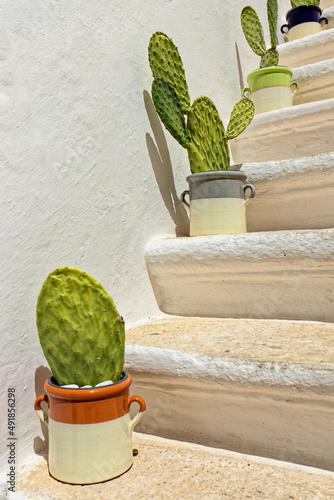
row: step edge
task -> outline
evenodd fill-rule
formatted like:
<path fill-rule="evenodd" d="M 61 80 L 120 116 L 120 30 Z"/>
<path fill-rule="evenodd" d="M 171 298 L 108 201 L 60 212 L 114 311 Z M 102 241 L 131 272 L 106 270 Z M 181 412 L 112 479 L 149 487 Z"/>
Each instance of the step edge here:
<path fill-rule="evenodd" d="M 187 353 L 171 349 L 164 349 L 130 344 L 125 347 L 125 369 L 137 372 L 146 372 L 168 376 L 172 375 L 198 379 L 223 380 L 236 383 L 245 383 L 273 385 L 284 387 L 298 386 L 310 389 L 320 387 L 334 388 L 334 364 L 324 368 L 307 367 L 296 363 L 283 363 L 267 361 L 257 361 L 226 359 Z"/>

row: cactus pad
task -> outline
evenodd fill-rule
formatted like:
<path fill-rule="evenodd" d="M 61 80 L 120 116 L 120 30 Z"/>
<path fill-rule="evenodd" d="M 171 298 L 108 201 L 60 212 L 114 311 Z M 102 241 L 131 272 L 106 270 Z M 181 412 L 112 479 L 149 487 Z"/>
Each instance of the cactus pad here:
<path fill-rule="evenodd" d="M 182 109 L 184 114 L 188 113 L 190 109 L 190 99 L 182 60 L 177 48 L 173 42 L 168 36 L 161 32 L 155 32 L 150 39 L 148 50 L 149 58 L 149 62 L 152 72 L 154 78 L 162 78 L 171 84 L 175 91 L 182 105 Z"/>
<path fill-rule="evenodd" d="M 45 356 L 49 364 L 56 382 L 60 385 L 71 384 L 94 386 L 102 381 L 109 380 L 115 382 L 120 379 L 124 361 L 124 345 L 125 341 L 124 326 L 124 321 L 119 315 L 112 299 L 101 285 L 95 279 L 79 269 L 68 267 L 62 267 L 51 272 L 45 281 L 38 297 L 37 306 L 37 326 L 41 345 Z"/>
<path fill-rule="evenodd" d="M 202 96 L 195 100 L 188 116 L 188 127 L 190 138 L 190 144 L 188 148 L 188 156 L 192 173 L 215 170 L 225 170 L 229 169 L 230 165 L 229 153 L 227 140 L 223 123 L 213 102 L 208 97 Z"/>
<path fill-rule="evenodd" d="M 254 115 L 254 105 L 251 99 L 243 98 L 237 102 L 232 111 L 229 123 L 226 130 L 226 135 L 229 140 L 233 139 L 243 132 L 247 126 L 251 123 Z"/>
<path fill-rule="evenodd" d="M 260 63 L 260 68 L 272 66 L 276 66 L 278 64 L 279 56 L 277 49 L 269 49 L 262 55 Z"/>
<path fill-rule="evenodd" d="M 277 44 L 276 33 L 277 29 L 277 25 L 278 9 L 277 0 L 267 0 L 267 13 L 269 26 L 271 43 L 271 49 L 275 49 Z"/>
<path fill-rule="evenodd" d="M 291 7 L 294 8 L 305 4 L 319 6 L 320 4 L 320 0 L 308 0 L 310 1 L 304 0 L 291 0 Z"/>
<path fill-rule="evenodd" d="M 255 10 L 251 6 L 247 6 L 242 9 L 241 16 L 241 25 L 246 39 L 249 45 L 256 55 L 261 56 L 265 52 L 266 48 L 263 29 L 259 18 Z"/>
<path fill-rule="evenodd" d="M 156 109 L 162 122 L 174 138 L 185 148 L 189 146 L 189 141 L 184 117 L 180 101 L 173 87 L 168 82 L 161 78 L 155 78 L 152 84 L 152 98 Z"/>

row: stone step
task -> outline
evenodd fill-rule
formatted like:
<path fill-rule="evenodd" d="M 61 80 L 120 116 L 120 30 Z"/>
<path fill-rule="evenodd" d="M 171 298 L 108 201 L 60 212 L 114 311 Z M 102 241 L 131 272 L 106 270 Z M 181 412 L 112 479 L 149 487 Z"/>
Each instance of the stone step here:
<path fill-rule="evenodd" d="M 247 129 L 237 138 L 229 142 L 234 164 L 284 160 L 324 154 L 334 152 L 334 98 L 314 102 L 306 103 L 257 115 Z"/>
<path fill-rule="evenodd" d="M 165 317 L 149 323 L 128 328 L 126 334 L 126 368 L 133 376 L 133 392 L 144 397 L 147 404 L 147 414 L 137 427 L 140 432 L 266 457 L 309 465 L 334 471 L 334 426 L 334 325 L 320 322 L 300 322 L 273 320 L 243 320 L 204 318 Z"/>
<path fill-rule="evenodd" d="M 332 5 L 323 10 L 323 12 L 322 16 L 327 18 L 328 20 L 328 24 L 326 25 L 326 29 L 330 29 L 334 27 L 334 5 Z"/>
<path fill-rule="evenodd" d="M 320 61 L 324 61 L 333 57 L 334 49 L 334 28 L 329 29 L 325 28 L 322 32 L 308 36 L 298 40 L 281 44 L 277 47 L 279 52 L 279 64 L 291 68 L 312 64 Z"/>
<path fill-rule="evenodd" d="M 299 89 L 294 95 L 293 101 L 294 105 L 310 102 L 322 100 L 334 97 L 334 59 L 328 59 L 330 60 L 323 61 L 293 69 L 293 73 L 292 77 L 293 81 L 297 81 L 299 85 Z"/>
<path fill-rule="evenodd" d="M 247 181 L 255 185 L 256 195 L 247 206 L 247 227 L 249 232 L 262 231 L 296 229 L 311 229 L 334 228 L 334 152 L 330 154 L 290 160 L 284 160 L 275 162 L 253 163 L 243 165 L 242 169 L 247 175 Z"/>
<path fill-rule="evenodd" d="M 188 238 L 163 238 L 151 240 L 144 251 L 150 279 L 160 310 L 168 314 L 189 316 L 245 318 L 263 318 L 327 321 L 334 321 L 334 290 L 333 286 L 334 272 L 334 229 L 258 232 L 228 235 L 203 236 Z"/>
<path fill-rule="evenodd" d="M 334 6 L 334 1 L 332 0 L 320 0 L 320 8 L 324 11 L 326 9 L 332 7 L 330 6 Z"/>
<path fill-rule="evenodd" d="M 48 474 L 46 460 L 42 460 L 19 482 L 20 499 L 24 498 L 63 500 L 77 498 L 83 500 L 98 498 L 125 500 L 144 500 L 155 499 L 163 500 L 182 499 L 186 500 L 227 498 L 231 500 L 242 500 L 248 498 L 261 498 L 287 500 L 292 498 L 307 500 L 318 498 L 330 498 L 334 487 L 334 473 L 308 467 L 230 452 L 225 450 L 217 449 L 135 433 L 133 443 L 138 452 L 131 469 L 116 479 L 99 484 L 82 486 L 65 484 L 54 480 Z"/>

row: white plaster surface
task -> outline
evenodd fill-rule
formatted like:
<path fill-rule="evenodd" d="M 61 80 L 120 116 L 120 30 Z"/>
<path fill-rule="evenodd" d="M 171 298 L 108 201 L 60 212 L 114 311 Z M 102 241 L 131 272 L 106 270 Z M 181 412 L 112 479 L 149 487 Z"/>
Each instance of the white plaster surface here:
<path fill-rule="evenodd" d="M 333 300 L 334 259 L 334 229 L 299 231 L 257 232 L 234 235 L 221 235 L 204 237 L 156 239 L 150 242 L 146 249 L 146 259 L 151 282 L 160 308 L 163 312 L 176 315 L 245 318 L 270 318 L 303 320 L 334 321 Z"/>
<path fill-rule="evenodd" d="M 317 102 L 306 103 L 257 115 L 247 129 L 238 137 L 229 142 L 233 158 L 235 164 L 269 161 L 275 161 L 324 154 L 333 152 L 334 128 L 334 97 Z"/>
<path fill-rule="evenodd" d="M 141 3 L 134 1 L 75 0 L 70 2 L 62 0 L 4 0 L 0 7 L 0 111 L 1 261 L 2 265 L 1 284 L 1 341 L 2 363 L 0 374 L 2 382 L 1 406 L 6 413 L 6 388 L 15 385 L 17 392 L 17 429 L 19 462 L 42 448 L 44 440 L 33 406 L 35 396 L 43 391 L 42 384 L 49 374 L 38 342 L 35 320 L 35 306 L 38 293 L 47 274 L 57 266 L 69 265 L 81 268 L 98 279 L 110 293 L 127 324 L 155 314 L 158 310 L 147 274 L 144 257 L 144 247 L 149 238 L 159 235 L 187 234 L 189 216 L 176 194 L 183 191 L 189 170 L 187 154 L 161 126 L 149 96 L 152 79 L 147 59 L 147 47 L 150 36 L 156 30 L 165 31 L 177 44 L 183 58 L 192 99 L 204 93 L 213 99 L 226 123 L 240 92 L 234 41 L 242 37 L 239 16 L 242 6 L 230 1 L 211 0 L 210 6 L 198 0 L 149 0 Z M 5 440 L 1 440 L 0 469 L 7 472 Z M 1 418 L 1 437 L 7 436 L 7 419 Z M 247 60 L 250 67 L 257 58 L 250 53 Z"/>

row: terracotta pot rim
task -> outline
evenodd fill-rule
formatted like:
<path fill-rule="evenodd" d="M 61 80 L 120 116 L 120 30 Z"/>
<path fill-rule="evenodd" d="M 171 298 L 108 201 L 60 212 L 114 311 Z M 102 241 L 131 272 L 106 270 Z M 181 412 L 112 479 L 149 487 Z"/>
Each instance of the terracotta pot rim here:
<path fill-rule="evenodd" d="M 122 375 L 119 381 L 107 386 L 88 388 L 64 388 L 56 384 L 53 377 L 51 377 L 44 383 L 44 388 L 48 395 L 61 399 L 77 401 L 91 401 L 116 396 L 123 392 L 131 385 L 132 379 L 131 375 L 123 370 Z"/>

